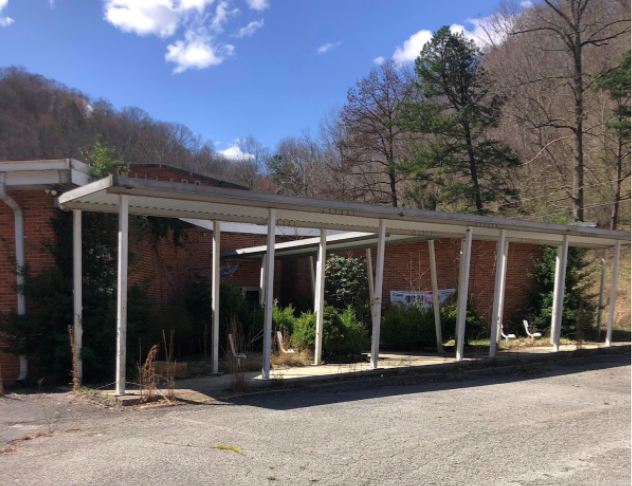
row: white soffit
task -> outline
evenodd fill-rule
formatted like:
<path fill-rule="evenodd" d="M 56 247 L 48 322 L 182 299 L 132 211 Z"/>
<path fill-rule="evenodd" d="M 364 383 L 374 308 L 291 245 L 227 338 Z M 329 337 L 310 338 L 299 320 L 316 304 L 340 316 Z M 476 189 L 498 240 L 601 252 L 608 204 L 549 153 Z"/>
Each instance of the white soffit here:
<path fill-rule="evenodd" d="M 435 238 L 462 238 L 468 227 L 472 228 L 474 238 L 480 240 L 496 240 L 500 229 L 506 229 L 508 241 L 554 245 L 560 245 L 564 235 L 568 235 L 570 246 L 609 247 L 619 241 L 630 245 L 630 232 L 496 218 L 473 215 L 434 212 L 411 209 L 291 197 L 228 188 L 161 182 L 113 175 L 85 186 L 66 192 L 58 198 L 61 208 L 101 212 L 118 212 L 119 194 L 129 195 L 129 214 L 204 220 L 214 220 L 266 225 L 269 208 L 276 209 L 277 225 L 292 228 L 324 228 L 349 232 L 377 233 L 379 219 L 385 220 L 388 234 L 430 239 Z"/>

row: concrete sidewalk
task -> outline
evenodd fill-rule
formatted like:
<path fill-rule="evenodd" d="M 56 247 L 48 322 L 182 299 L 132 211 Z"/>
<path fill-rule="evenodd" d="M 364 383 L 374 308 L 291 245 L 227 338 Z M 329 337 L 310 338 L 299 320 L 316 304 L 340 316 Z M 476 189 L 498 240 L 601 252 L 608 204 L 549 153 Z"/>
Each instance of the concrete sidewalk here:
<path fill-rule="evenodd" d="M 619 353 L 629 351 L 631 342 L 620 342 L 607 349 L 604 345 L 586 344 L 579 351 L 575 345 L 562 345 L 558 353 L 553 352 L 552 347 L 545 346 L 515 349 L 500 350 L 494 360 L 487 358 L 488 348 L 480 348 L 476 351 L 467 351 L 463 361 L 457 363 L 453 354 L 421 353 L 412 352 L 380 353 L 378 369 L 371 369 L 368 361 L 342 364 L 327 364 L 319 366 L 307 366 L 271 370 L 271 380 L 262 380 L 260 371 L 244 372 L 243 388 L 252 391 L 319 382 L 327 382 L 343 380 L 356 380 L 387 375 L 391 376 L 410 372 L 427 374 L 451 372 L 457 369 L 475 366 L 500 366 L 527 361 L 561 360 L 580 355 Z M 176 396 L 182 400 L 201 402 L 228 396 L 233 386 L 234 377 L 229 373 L 177 381 Z M 132 390 L 125 396 L 116 398 L 124 404 L 137 404 L 141 396 L 139 391 Z M 104 392 L 109 396 L 114 396 L 114 390 Z"/>

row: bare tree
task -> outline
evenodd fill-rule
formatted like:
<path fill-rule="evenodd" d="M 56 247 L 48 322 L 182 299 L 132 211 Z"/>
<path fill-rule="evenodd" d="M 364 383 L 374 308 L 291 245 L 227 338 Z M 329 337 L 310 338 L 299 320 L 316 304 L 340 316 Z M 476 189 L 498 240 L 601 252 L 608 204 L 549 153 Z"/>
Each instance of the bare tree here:
<path fill-rule="evenodd" d="M 630 19 L 621 15 L 622 4 L 605 0 L 545 0 L 543 4 L 535 6 L 531 15 L 525 17 L 528 21 L 523 24 L 518 24 L 512 35 L 534 34 L 538 36 L 553 36 L 557 42 L 554 49 L 568 57 L 569 61 L 567 69 L 555 74 L 548 75 L 540 80 L 559 80 L 570 88 L 574 104 L 573 115 L 570 119 L 561 119 L 554 116 L 543 107 L 543 119 L 535 128 L 548 126 L 567 130 L 571 132 L 574 140 L 574 161 L 572 173 L 572 215 L 578 221 L 584 221 L 584 137 L 586 130 L 584 126 L 585 112 L 585 91 L 592 83 L 591 76 L 585 71 L 583 63 L 586 49 L 592 47 L 601 47 L 630 30 Z"/>
<path fill-rule="evenodd" d="M 400 176 L 397 165 L 402 161 L 405 132 L 396 124 L 403 104 L 414 96 L 411 82 L 404 73 L 397 69 L 393 62 L 389 61 L 374 69 L 353 88 L 349 90 L 346 103 L 341 112 L 341 118 L 347 133 L 346 143 L 349 150 L 348 157 L 353 157 L 353 164 L 360 168 L 360 172 L 364 178 L 364 190 L 369 191 L 375 195 L 376 202 L 388 202 L 395 207 L 399 206 L 398 185 Z"/>

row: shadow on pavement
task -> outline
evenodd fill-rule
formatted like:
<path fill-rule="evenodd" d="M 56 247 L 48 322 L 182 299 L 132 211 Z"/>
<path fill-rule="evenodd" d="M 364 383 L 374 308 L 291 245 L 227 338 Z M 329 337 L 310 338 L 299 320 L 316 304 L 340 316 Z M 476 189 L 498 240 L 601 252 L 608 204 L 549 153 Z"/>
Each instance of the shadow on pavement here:
<path fill-rule="evenodd" d="M 486 386 L 540 379 L 547 377 L 570 375 L 588 371 L 630 366 L 630 353 L 584 359 L 579 363 L 575 360 L 544 363 L 519 363 L 509 367 L 451 371 L 424 376 L 423 374 L 385 377 L 363 381 L 345 382 L 296 387 L 286 390 L 267 390 L 262 393 L 223 400 L 223 402 L 241 406 L 249 406 L 274 410 L 286 410 L 311 407 L 394 396 L 455 389 Z"/>

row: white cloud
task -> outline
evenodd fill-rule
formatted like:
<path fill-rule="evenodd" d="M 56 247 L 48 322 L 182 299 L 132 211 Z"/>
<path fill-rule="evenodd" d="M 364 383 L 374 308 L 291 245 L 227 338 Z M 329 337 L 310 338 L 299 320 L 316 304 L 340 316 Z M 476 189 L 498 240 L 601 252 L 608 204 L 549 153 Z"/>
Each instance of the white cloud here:
<path fill-rule="evenodd" d="M 228 20 L 230 16 L 236 15 L 239 13 L 239 9 L 229 9 L 230 3 L 229 1 L 221 1 L 217 6 L 215 12 L 215 16 L 212 20 L 211 25 L 214 30 L 218 32 L 223 31 L 223 26 Z"/>
<path fill-rule="evenodd" d="M 211 5 L 215 0 L 180 0 L 180 7 L 185 10 L 194 8 L 201 12 L 207 7 L 205 6 Z"/>
<path fill-rule="evenodd" d="M 249 37 L 253 35 L 259 29 L 264 26 L 264 19 L 257 21 L 253 21 L 244 27 L 243 27 L 235 34 L 233 36 L 238 38 Z"/>
<path fill-rule="evenodd" d="M 265 9 L 269 8 L 269 0 L 246 0 L 250 8 L 254 10 L 261 11 L 265 10 Z"/>
<path fill-rule="evenodd" d="M 236 47 L 220 40 L 226 25 L 230 18 L 239 14 L 239 9 L 233 6 L 234 0 L 104 0 L 104 19 L 123 32 L 145 36 L 154 35 L 165 39 L 173 37 L 178 34 L 177 40 L 171 40 L 166 49 L 165 61 L 175 64 L 173 73 L 181 73 L 189 69 L 202 69 L 220 64 L 234 53 Z M 252 35 L 255 31 L 263 26 L 263 20 L 251 22 L 234 36 L 239 38 Z M 262 9 L 268 6 L 268 2 L 254 1 L 254 8 Z M 0 5 L 6 4 L 7 0 L 0 0 Z"/>
<path fill-rule="evenodd" d="M 221 155 L 230 160 L 235 161 L 243 161 L 250 160 L 254 159 L 254 155 L 249 153 L 243 152 L 238 145 L 234 145 L 226 149 L 218 152 Z"/>
<path fill-rule="evenodd" d="M 182 73 L 188 69 L 202 69 L 220 64 L 234 53 L 234 46 L 227 44 L 213 44 L 212 39 L 205 35 L 191 31 L 185 33 L 185 39 L 176 41 L 168 46 L 165 58 L 167 62 L 175 63 L 174 74 Z"/>
<path fill-rule="evenodd" d="M 404 41 L 403 45 L 397 47 L 393 55 L 393 60 L 399 67 L 412 62 L 418 57 L 420 52 L 423 47 L 432 37 L 432 32 L 428 30 L 421 30 L 411 36 L 408 40 Z"/>
<path fill-rule="evenodd" d="M 319 54 L 323 54 L 341 45 L 341 41 L 334 43 L 326 43 L 322 45 L 318 48 L 316 52 Z"/>
<path fill-rule="evenodd" d="M 141 35 L 157 35 L 161 37 L 169 37 L 175 33 L 181 21 L 181 14 L 171 0 L 105 0 L 105 19 L 110 23 L 124 32 L 131 32 Z"/>
<path fill-rule="evenodd" d="M 527 0 L 520 2 L 519 6 L 520 5 L 523 9 L 528 9 L 532 7 L 533 7 L 533 2 L 528 0 Z"/>
<path fill-rule="evenodd" d="M 476 19 L 467 19 L 465 23 L 471 25 L 471 28 L 467 28 L 463 25 L 459 24 L 453 24 L 449 27 L 451 32 L 455 34 L 461 34 L 467 39 L 473 40 L 480 48 L 484 48 L 502 43 L 507 37 L 512 29 L 513 21 L 499 16 L 491 15 L 489 16 Z M 433 33 L 428 30 L 421 30 L 414 34 L 400 46 L 397 47 L 393 55 L 393 59 L 398 66 L 402 66 L 406 64 L 411 63 L 417 58 L 424 45 L 431 40 Z M 381 56 L 373 60 L 378 64 L 381 64 L 380 59 L 383 63 L 383 59 Z"/>
<path fill-rule="evenodd" d="M 383 56 L 379 56 L 375 58 L 374 57 L 373 62 L 378 65 L 382 65 L 384 63 L 385 59 Z"/>
<path fill-rule="evenodd" d="M 513 29 L 513 19 L 492 14 L 492 15 L 475 19 L 469 19 L 465 22 L 473 27 L 469 29 L 456 24 L 450 27 L 461 28 L 460 32 L 467 38 L 472 40 L 481 48 L 489 47 L 503 43 Z"/>
<path fill-rule="evenodd" d="M 0 16 L 0 27 L 7 27 L 14 23 L 14 19 L 7 17 Z M 0 0 L 0 15 L 4 9 L 8 6 L 8 0 Z"/>

